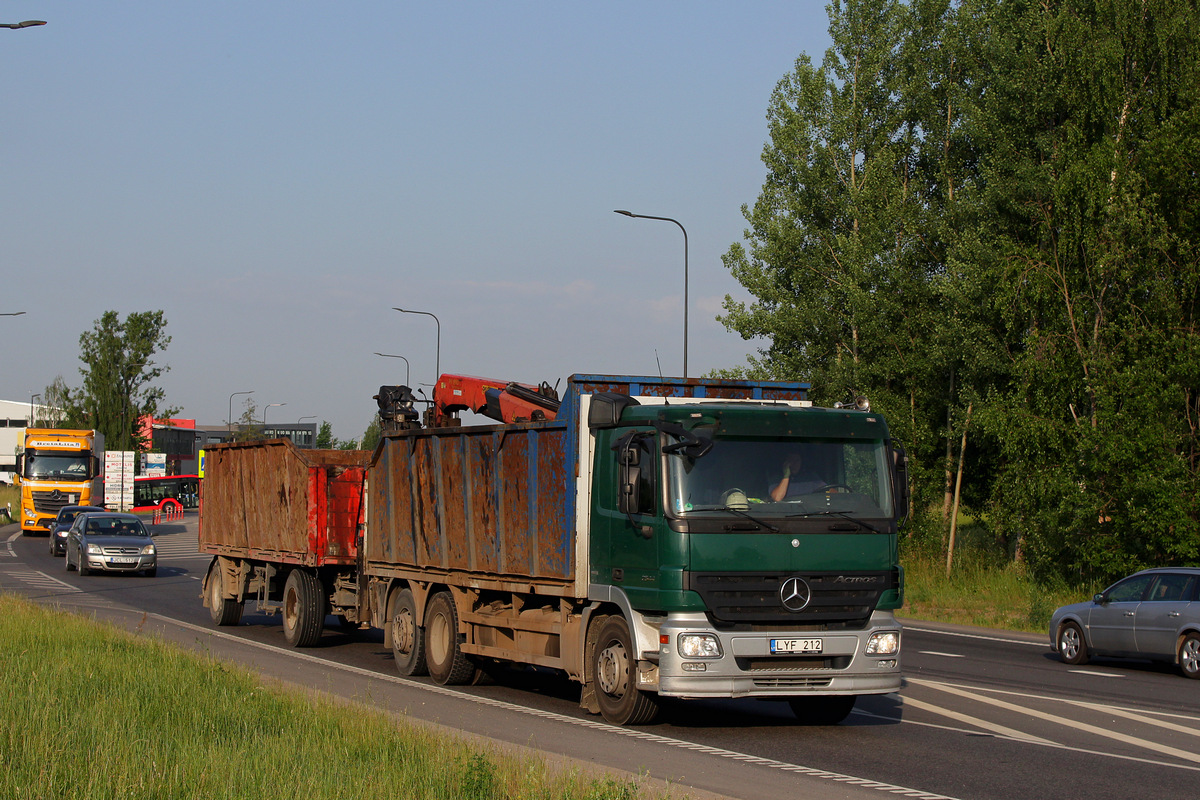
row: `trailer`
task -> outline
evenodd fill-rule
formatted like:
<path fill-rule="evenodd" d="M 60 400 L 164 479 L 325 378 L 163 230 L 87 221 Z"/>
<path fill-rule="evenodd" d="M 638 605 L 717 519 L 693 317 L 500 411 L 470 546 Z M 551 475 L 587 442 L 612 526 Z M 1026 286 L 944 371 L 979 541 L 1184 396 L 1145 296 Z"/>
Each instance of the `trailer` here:
<path fill-rule="evenodd" d="M 368 451 L 302 450 L 285 438 L 260 442 L 219 444 L 206 448 L 207 463 L 200 504 L 199 551 L 213 556 L 203 584 L 203 599 L 216 625 L 237 625 L 246 601 L 253 601 L 261 612 L 281 614 L 286 641 L 294 646 L 311 646 L 321 638 L 326 616 L 334 614 L 347 625 L 357 625 L 365 615 L 359 605 L 358 536 Z"/>

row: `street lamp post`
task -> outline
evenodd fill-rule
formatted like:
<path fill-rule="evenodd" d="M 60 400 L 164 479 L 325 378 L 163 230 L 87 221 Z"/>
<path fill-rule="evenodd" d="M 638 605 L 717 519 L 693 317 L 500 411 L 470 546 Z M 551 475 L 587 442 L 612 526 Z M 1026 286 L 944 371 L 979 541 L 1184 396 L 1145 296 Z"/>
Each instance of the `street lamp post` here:
<path fill-rule="evenodd" d="M 318 417 L 315 415 L 310 415 L 308 416 L 304 416 L 300 418 L 297 420 L 297 424 L 298 424 L 302 423 L 304 419 L 315 419 Z"/>
<path fill-rule="evenodd" d="M 264 432 L 265 434 L 266 420 L 266 414 L 267 410 L 271 407 L 275 407 L 284 406 L 288 403 L 272 403 L 266 405 L 263 410 L 263 420 Z"/>
<path fill-rule="evenodd" d="M 688 239 L 686 229 L 678 220 L 671 218 L 656 216 L 636 214 L 626 210 L 615 210 L 613 212 L 633 218 L 641 218 L 671 222 L 677 225 L 683 233 L 685 250 L 684 263 L 684 275 L 683 318 L 684 328 L 683 351 L 683 377 L 686 378 L 688 374 L 688 250 Z"/>
<path fill-rule="evenodd" d="M 435 385 L 440 378 L 440 320 L 435 315 L 430 312 L 409 310 L 393 307 L 393 309 L 402 313 L 417 314 L 430 316 L 434 319 L 437 326 L 437 332 L 435 356 Z"/>
<path fill-rule="evenodd" d="M 227 419 L 227 431 L 231 433 L 232 429 L 232 397 L 239 395 L 245 395 L 253 393 L 256 390 L 251 390 L 232 393 L 229 398 L 229 415 Z"/>
<path fill-rule="evenodd" d="M 0 316 L 14 316 L 23 315 L 28 312 L 22 311 L 17 312 L 0 312 Z"/>
<path fill-rule="evenodd" d="M 36 20 L 27 20 L 17 23 L 0 23 L 0 28 L 19 29 L 46 25 L 46 21 Z"/>
<path fill-rule="evenodd" d="M 406 378 L 405 385 L 411 387 L 411 371 L 409 362 L 407 358 L 401 355 L 389 354 L 375 352 L 375 355 L 385 357 L 403 359 L 406 365 Z"/>

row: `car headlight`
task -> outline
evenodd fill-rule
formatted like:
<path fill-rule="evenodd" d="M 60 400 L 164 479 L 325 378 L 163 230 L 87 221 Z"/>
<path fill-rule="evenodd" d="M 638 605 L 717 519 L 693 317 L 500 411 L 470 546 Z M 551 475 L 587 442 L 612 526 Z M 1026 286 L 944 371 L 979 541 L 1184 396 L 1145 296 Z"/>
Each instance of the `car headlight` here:
<path fill-rule="evenodd" d="M 865 651 L 866 655 L 874 655 L 879 656 L 890 655 L 894 655 L 898 652 L 900 643 L 900 634 L 896 631 L 875 632 L 869 639 Z"/>
<path fill-rule="evenodd" d="M 93 554 L 100 555 L 103 553 L 102 548 L 98 545 L 89 543 L 86 548 L 87 554 Z"/>
<path fill-rule="evenodd" d="M 155 555 L 156 549 L 154 544 L 148 544 L 140 550 L 141 555 Z"/>
<path fill-rule="evenodd" d="M 723 654 L 719 640 L 713 634 L 703 633 L 683 633 L 678 636 L 678 651 L 680 656 L 686 658 L 720 658 Z"/>

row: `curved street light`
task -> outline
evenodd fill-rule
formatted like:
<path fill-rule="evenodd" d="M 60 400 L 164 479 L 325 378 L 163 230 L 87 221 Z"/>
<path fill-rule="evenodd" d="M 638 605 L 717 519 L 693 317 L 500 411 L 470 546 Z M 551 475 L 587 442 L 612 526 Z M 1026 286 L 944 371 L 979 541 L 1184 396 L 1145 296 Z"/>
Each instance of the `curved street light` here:
<path fill-rule="evenodd" d="M 265 430 L 266 422 L 266 411 L 271 407 L 276 407 L 283 406 L 287 405 L 286 401 L 285 403 L 275 403 L 267 404 L 263 409 L 263 418 L 262 423 Z"/>
<path fill-rule="evenodd" d="M 227 431 L 232 432 L 232 397 L 239 395 L 246 395 L 251 394 L 256 390 L 251 390 L 232 393 L 229 398 L 229 415 L 227 418 Z"/>
<path fill-rule="evenodd" d="M 404 360 L 406 367 L 406 378 L 405 385 L 411 387 L 411 370 L 409 362 L 407 358 L 401 355 L 390 354 L 375 352 L 375 355 L 383 357 L 396 358 Z"/>
<path fill-rule="evenodd" d="M 441 375 L 440 368 L 440 320 L 435 315 L 430 312 L 410 310 L 394 307 L 392 309 L 402 313 L 426 315 L 432 317 L 437 325 L 437 334 L 435 356 L 435 386 Z"/>
<path fill-rule="evenodd" d="M 683 351 L 683 377 L 687 379 L 688 373 L 688 248 L 688 239 L 686 229 L 678 220 L 671 218 L 656 216 L 636 214 L 626 210 L 613 210 L 616 213 L 633 218 L 641 218 L 671 222 L 677 225 L 683 233 L 685 253 L 684 258 L 684 276 L 683 317 L 684 330 Z"/>
<path fill-rule="evenodd" d="M 0 23 L 0 28 L 18 29 L 31 27 L 42 26 L 48 24 L 44 21 L 38 20 L 27 20 L 17 23 Z"/>

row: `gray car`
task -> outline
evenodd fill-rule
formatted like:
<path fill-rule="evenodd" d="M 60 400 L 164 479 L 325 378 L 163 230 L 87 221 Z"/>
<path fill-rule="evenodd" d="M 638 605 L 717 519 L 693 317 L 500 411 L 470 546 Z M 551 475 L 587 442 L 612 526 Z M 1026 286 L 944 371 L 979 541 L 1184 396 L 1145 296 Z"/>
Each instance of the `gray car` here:
<path fill-rule="evenodd" d="M 135 573 L 154 576 L 157 570 L 157 550 L 150 533 L 136 515 L 104 512 L 79 514 L 68 531 L 65 552 L 66 570 L 78 569 L 82 576 L 92 571 Z"/>
<path fill-rule="evenodd" d="M 65 545 L 68 532 L 76 516 L 81 513 L 92 512 L 104 512 L 105 508 L 92 506 L 69 505 L 62 508 L 50 528 L 49 538 L 49 553 L 54 556 L 62 555 L 65 551 Z"/>
<path fill-rule="evenodd" d="M 1051 616 L 1048 635 L 1063 661 L 1069 664 L 1084 664 L 1093 656 L 1127 657 L 1172 662 L 1189 678 L 1200 678 L 1200 600 L 1197 593 L 1200 588 L 1200 568 L 1157 568 L 1141 571 L 1119 581 L 1089 601 L 1060 607 Z"/>

